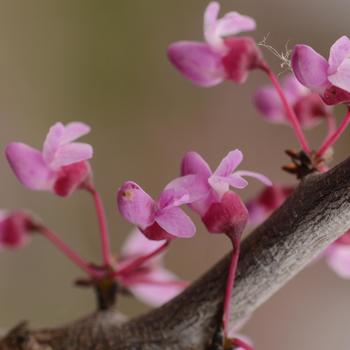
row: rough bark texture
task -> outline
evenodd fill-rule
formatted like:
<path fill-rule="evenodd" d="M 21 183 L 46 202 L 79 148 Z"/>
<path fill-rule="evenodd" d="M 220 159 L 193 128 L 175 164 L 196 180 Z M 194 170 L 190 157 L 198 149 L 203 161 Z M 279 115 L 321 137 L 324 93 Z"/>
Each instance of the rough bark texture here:
<path fill-rule="evenodd" d="M 350 228 L 350 158 L 325 174 L 308 176 L 300 185 L 296 191 L 279 210 L 274 213 L 265 223 L 254 231 L 242 244 L 242 251 L 232 300 L 233 306 L 232 322 L 240 322 L 271 296 L 324 249 L 329 244 Z M 90 316 L 83 320 L 58 330 L 30 331 L 24 326 L 14 330 L 0 343 L 0 350 L 30 349 L 35 350 L 50 349 L 59 350 L 63 349 L 86 350 L 92 349 L 115 350 L 127 349 L 136 350 L 140 349 L 151 350 L 205 350 L 213 335 L 221 310 L 223 299 L 226 274 L 230 257 L 226 257 L 201 278 L 174 300 L 160 308 L 140 317 L 124 322 L 112 310 Z"/>

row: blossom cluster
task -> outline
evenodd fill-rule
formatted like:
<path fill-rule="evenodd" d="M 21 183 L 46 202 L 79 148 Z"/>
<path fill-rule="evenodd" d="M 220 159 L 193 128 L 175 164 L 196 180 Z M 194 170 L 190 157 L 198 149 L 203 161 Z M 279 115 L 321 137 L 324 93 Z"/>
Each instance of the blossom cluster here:
<path fill-rule="evenodd" d="M 100 228 L 103 264 L 97 265 L 88 262 L 66 244 L 36 216 L 26 210 L 0 210 L 0 247 L 12 249 L 23 247 L 37 234 L 44 236 L 70 259 L 87 273 L 95 284 L 107 278 L 144 301 L 155 306 L 163 304 L 181 292 L 188 284 L 164 267 L 163 254 L 175 238 L 192 238 L 196 232 L 196 227 L 191 218 L 182 208 L 186 206 L 199 217 L 210 234 L 226 234 L 231 241 L 233 249 L 223 308 L 223 324 L 226 340 L 237 349 L 251 349 L 251 345 L 232 334 L 228 328 L 229 308 L 239 253 L 240 240 L 248 222 L 252 225 L 260 224 L 274 212 L 293 192 L 296 185 L 273 184 L 266 176 L 256 172 L 237 169 L 243 161 L 243 153 L 238 149 L 234 149 L 226 154 L 214 172 L 198 152 L 191 151 L 185 154 L 179 167 L 179 175 L 169 182 L 155 199 L 134 181 L 127 180 L 116 191 L 116 204 L 121 215 L 135 227 L 123 246 L 118 259 L 111 251 L 108 229 L 102 201 L 94 183 L 92 167 L 90 161 L 93 155 L 92 145 L 75 141 L 90 132 L 90 127 L 82 122 L 74 122 L 64 125 L 59 122 L 51 127 L 40 150 L 20 142 L 10 143 L 6 148 L 5 153 L 10 166 L 20 183 L 30 190 L 48 191 L 59 196 L 68 197 L 78 190 L 88 191 L 94 201 Z M 333 111 L 334 105 L 350 103 L 350 39 L 344 36 L 337 40 L 330 49 L 330 56 L 328 61 L 307 45 L 296 45 L 291 56 L 292 72 L 286 75 L 280 83 L 267 64 L 258 45 L 251 36 L 238 36 L 239 33 L 253 31 L 257 27 L 253 18 L 231 11 L 219 19 L 220 5 L 216 2 L 210 2 L 204 13 L 204 42 L 190 41 L 180 41 L 170 45 L 168 51 L 169 60 L 179 72 L 196 85 L 203 87 L 212 87 L 226 80 L 240 84 L 245 82 L 251 70 L 262 70 L 272 83 L 258 89 L 253 96 L 253 103 L 264 119 L 272 123 L 288 125 L 292 127 L 302 150 L 300 155 L 292 153 L 292 163 L 285 168 L 301 177 L 310 172 L 328 172 L 327 155 L 350 121 L 350 110 L 337 127 Z M 350 233 L 346 233 L 324 253 L 333 269 L 342 277 L 350 278 Z M 326 122 L 328 131 L 321 146 L 313 152 L 303 131 Z M 248 185 L 247 178 L 253 178 L 265 185 L 257 197 L 244 203 L 239 194 Z M 298 168 L 307 166 L 307 173 Z"/>

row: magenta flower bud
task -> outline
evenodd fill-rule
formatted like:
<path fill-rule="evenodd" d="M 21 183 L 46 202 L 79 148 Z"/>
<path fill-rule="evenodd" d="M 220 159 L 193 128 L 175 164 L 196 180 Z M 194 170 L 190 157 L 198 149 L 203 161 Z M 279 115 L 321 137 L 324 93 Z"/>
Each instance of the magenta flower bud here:
<path fill-rule="evenodd" d="M 26 187 L 33 190 L 44 190 L 53 192 L 61 196 L 66 196 L 72 193 L 75 189 L 85 185 L 89 180 L 91 174 L 90 165 L 85 161 L 92 157 L 93 150 L 90 145 L 83 143 L 73 142 L 78 138 L 88 133 L 90 129 L 87 125 L 79 122 L 73 122 L 65 126 L 61 123 L 57 123 L 51 127 L 45 141 L 41 152 L 25 144 L 16 142 L 9 144 L 6 148 L 6 155 L 11 167 L 19 181 Z"/>
<path fill-rule="evenodd" d="M 207 195 L 189 204 L 192 209 L 200 215 L 209 232 L 214 233 L 222 232 L 232 236 L 232 234 L 238 235 L 242 232 L 248 218 L 248 213 L 245 206 L 237 194 L 230 191 L 230 187 L 241 189 L 245 188 L 248 184 L 244 177 L 252 177 L 257 179 L 266 185 L 271 186 L 271 182 L 268 178 L 261 174 L 249 171 L 235 171 L 243 159 L 243 153 L 239 150 L 235 150 L 228 153 L 226 157 L 222 160 L 217 169 L 213 172 L 203 158 L 196 152 L 188 152 L 183 159 L 181 169 L 181 175 L 195 174 L 201 181 L 199 184 L 207 187 Z"/>
<path fill-rule="evenodd" d="M 231 191 L 227 191 L 223 196 L 219 202 L 212 203 L 208 210 L 202 218 L 203 222 L 210 233 L 221 233 L 225 232 L 231 237 L 240 237 L 247 223 L 248 217 L 248 211 L 246 207 L 238 195 Z"/>
<path fill-rule="evenodd" d="M 229 12 L 223 18 L 218 19 L 220 7 L 219 3 L 214 1 L 207 6 L 204 16 L 204 32 L 205 42 L 183 41 L 176 42 L 170 45 L 168 51 L 168 56 L 171 63 L 187 78 L 197 85 L 204 87 L 208 87 L 216 85 L 226 80 L 231 80 L 237 83 L 242 83 L 246 80 L 249 71 L 262 65 L 261 53 L 254 40 L 249 37 L 235 37 L 235 35 L 241 32 L 254 30 L 256 27 L 255 21 L 251 18 L 240 14 L 236 12 Z"/>
<path fill-rule="evenodd" d="M 327 116 L 331 110 L 331 107 L 325 105 L 320 96 L 316 93 L 311 91 L 300 83 L 295 77 L 294 74 L 288 74 L 282 81 L 282 87 L 286 98 L 292 107 L 298 120 L 303 128 L 309 128 L 315 126 Z M 256 107 L 265 119 L 270 122 L 281 124 L 290 125 L 288 117 L 276 90 L 273 86 L 267 85 L 257 90 L 254 96 L 254 103 Z"/>
<path fill-rule="evenodd" d="M 307 45 L 297 45 L 294 49 L 292 55 L 292 68 L 297 78 L 302 84 L 310 89 L 319 93 L 326 104 L 331 105 L 335 105 L 341 103 L 350 103 L 350 63 L 349 59 L 350 55 L 350 39 L 344 35 L 336 41 L 331 47 L 328 61 Z"/>
<path fill-rule="evenodd" d="M 125 219 L 137 226 L 146 237 L 152 240 L 158 240 L 171 239 L 176 237 L 187 238 L 192 237 L 195 233 L 195 226 L 191 220 L 180 207 L 181 205 L 191 203 L 205 196 L 207 192 L 207 188 L 200 185 L 201 179 L 194 175 L 190 175 L 178 178 L 169 183 L 161 193 L 157 201 L 153 200 L 140 186 L 133 182 L 129 181 L 124 183 L 117 193 L 117 201 L 119 210 Z"/>
<path fill-rule="evenodd" d="M 29 242 L 30 237 L 36 226 L 31 216 L 27 213 L 23 211 L 15 211 L 9 213 L 0 209 L 0 248 L 5 248 L 12 249 L 21 248 Z"/>

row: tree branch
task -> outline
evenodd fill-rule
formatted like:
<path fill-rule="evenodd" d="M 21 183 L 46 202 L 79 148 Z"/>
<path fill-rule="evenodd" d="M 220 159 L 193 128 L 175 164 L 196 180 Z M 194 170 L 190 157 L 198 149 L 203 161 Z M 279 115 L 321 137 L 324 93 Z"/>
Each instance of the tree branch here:
<path fill-rule="evenodd" d="M 283 206 L 249 236 L 242 244 L 242 251 L 232 301 L 232 318 L 234 323 L 241 322 L 304 267 L 323 251 L 325 247 L 350 228 L 350 158 L 326 173 L 308 176 Z M 226 277 L 229 261 L 228 255 L 179 296 L 164 306 L 138 318 L 122 323 L 114 319 L 114 313 L 110 311 L 91 316 L 70 326 L 54 331 L 27 332 L 27 337 L 36 347 L 8 345 L 9 337 L 0 342 L 0 350 L 30 349 L 79 350 L 99 349 L 108 350 L 138 350 L 204 350 L 212 338 L 220 316 L 223 300 Z M 17 335 L 12 332 L 12 340 Z"/>

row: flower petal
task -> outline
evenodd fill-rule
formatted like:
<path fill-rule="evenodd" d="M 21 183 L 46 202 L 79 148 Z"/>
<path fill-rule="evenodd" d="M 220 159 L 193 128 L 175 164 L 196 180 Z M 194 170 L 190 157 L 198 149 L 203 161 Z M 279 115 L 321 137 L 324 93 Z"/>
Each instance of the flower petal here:
<path fill-rule="evenodd" d="M 229 12 L 223 17 L 217 21 L 217 29 L 216 27 L 217 34 L 221 37 L 233 36 L 241 32 L 252 31 L 256 29 L 256 23 L 254 19 L 248 16 L 242 15 L 237 12 Z"/>
<path fill-rule="evenodd" d="M 196 228 L 192 221 L 183 210 L 177 207 L 171 207 L 159 212 L 156 217 L 155 220 L 165 231 L 174 236 L 181 238 L 188 238 L 193 236 L 196 232 Z"/>
<path fill-rule="evenodd" d="M 181 167 L 181 174 L 182 176 L 192 174 L 199 175 L 205 179 L 207 179 L 211 176 L 212 172 L 209 166 L 205 160 L 197 153 L 193 151 L 191 151 L 186 154 L 182 160 Z"/>
<path fill-rule="evenodd" d="M 344 90 L 348 92 L 350 92 L 350 57 L 344 60 L 340 65 L 337 70 L 335 74 L 329 76 L 328 79 L 333 85 Z"/>
<path fill-rule="evenodd" d="M 195 84 L 204 87 L 208 87 L 216 85 L 222 82 L 225 78 L 225 71 L 221 59 L 222 58 L 220 54 L 213 51 L 208 44 L 198 42 L 182 41 L 171 44 L 168 49 L 168 55 L 169 59 L 173 64 L 181 73 Z"/>
<path fill-rule="evenodd" d="M 216 28 L 216 24 L 218 17 L 220 9 L 220 5 L 217 1 L 213 1 L 208 4 L 208 5 L 205 11 L 204 16 L 204 36 L 206 40 L 209 44 L 214 40 L 215 41 Z"/>
<path fill-rule="evenodd" d="M 178 278 L 172 273 L 166 269 L 161 267 L 154 269 L 150 273 L 145 276 L 150 282 L 137 282 L 137 279 L 133 284 L 132 279 L 129 287 L 127 283 L 126 284 L 127 288 L 139 299 L 149 305 L 156 307 L 160 306 L 172 299 L 183 291 L 185 287 L 185 285 L 182 281 L 178 281 Z"/>
<path fill-rule="evenodd" d="M 69 143 L 59 147 L 56 152 L 54 157 L 50 164 L 53 169 L 68 165 L 82 161 L 92 158 L 93 154 L 93 149 L 91 145 L 84 143 Z"/>
<path fill-rule="evenodd" d="M 258 180 L 267 186 L 272 186 L 272 184 L 271 180 L 264 175 L 261 174 L 256 172 L 248 171 L 238 171 L 234 173 L 234 175 L 241 176 L 245 176 L 252 177 Z"/>
<path fill-rule="evenodd" d="M 50 127 L 50 128 L 43 145 L 43 157 L 45 161 L 45 162 L 50 163 L 52 162 L 58 149 L 61 144 L 61 142 L 65 132 L 65 128 L 63 124 L 59 122 Z"/>
<path fill-rule="evenodd" d="M 340 245 L 336 243 L 331 245 L 327 251 L 327 261 L 330 266 L 339 276 L 343 278 L 350 279 L 350 245 Z"/>
<path fill-rule="evenodd" d="M 23 143 L 11 143 L 6 148 L 6 155 L 10 165 L 19 181 L 26 187 L 33 190 L 50 190 L 53 184 L 55 173 L 50 170 L 45 163 L 42 155 L 39 151 Z"/>
<path fill-rule="evenodd" d="M 243 159 L 243 155 L 241 151 L 237 149 L 233 151 L 230 151 L 224 159 L 223 159 L 214 173 L 215 176 L 219 176 L 224 177 L 228 176 L 233 173 L 237 166 L 241 163 Z"/>
<path fill-rule="evenodd" d="M 139 186 L 135 183 L 130 181 L 126 181 L 123 185 L 118 191 L 117 196 L 117 201 L 119 210 L 123 217 L 130 222 L 138 226 L 142 229 L 146 228 L 154 222 L 155 201 Z"/>
<path fill-rule="evenodd" d="M 72 122 L 67 124 L 66 124 L 63 137 L 61 141 L 63 145 L 64 144 L 74 141 L 79 138 L 89 133 L 91 130 L 90 126 L 84 123 L 80 122 Z"/>
<path fill-rule="evenodd" d="M 327 72 L 329 65 L 325 58 L 320 55 L 310 47 L 306 45 L 296 45 L 293 51 L 292 56 L 292 67 L 297 79 L 305 86 L 316 91 L 321 92 L 327 87 L 328 83 L 327 76 Z"/>
<path fill-rule="evenodd" d="M 334 74 L 343 61 L 350 56 L 350 40 L 347 36 L 343 36 L 337 40 L 332 46 L 330 50 L 328 75 L 329 74 Z"/>

